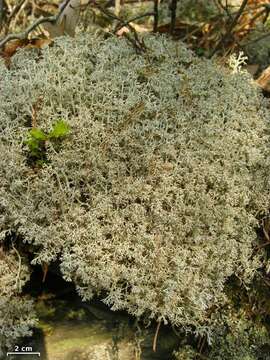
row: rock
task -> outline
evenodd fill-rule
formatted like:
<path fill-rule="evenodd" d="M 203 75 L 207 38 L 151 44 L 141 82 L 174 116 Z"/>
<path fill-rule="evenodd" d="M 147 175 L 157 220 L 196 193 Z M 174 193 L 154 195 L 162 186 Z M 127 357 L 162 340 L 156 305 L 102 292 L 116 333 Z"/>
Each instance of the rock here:
<path fill-rule="evenodd" d="M 118 354 L 117 352 L 118 358 L 118 360 L 136 360 L 136 344 L 133 342 L 125 340 L 118 342 L 117 346 Z"/>
<path fill-rule="evenodd" d="M 95 301 L 83 303 L 77 295 L 70 299 L 59 299 L 53 298 L 49 293 L 39 297 L 39 301 L 36 307 L 40 321 L 40 328 L 34 330 L 33 336 L 28 338 L 24 338 L 19 346 L 26 346 L 31 347 L 33 351 L 42 353 L 39 360 L 151 360 L 167 360 L 171 358 L 172 351 L 178 347 L 178 340 L 170 330 L 165 326 L 161 326 L 157 344 L 157 353 L 153 352 L 152 348 L 155 331 L 155 325 L 145 329 L 141 328 L 137 339 L 138 329 L 134 324 L 134 319 L 121 312 L 113 312 L 109 308 L 99 301 Z M 22 355 L 19 360 L 28 360 L 30 355 Z M 14 357 L 9 360 L 16 360 Z M 139 350 L 138 343 L 141 347 Z"/>
<path fill-rule="evenodd" d="M 66 360 L 115 360 L 113 346 L 113 342 L 109 341 L 101 344 L 97 344 L 88 348 L 87 350 L 83 351 L 75 351 L 69 354 L 68 355 L 65 359 Z"/>

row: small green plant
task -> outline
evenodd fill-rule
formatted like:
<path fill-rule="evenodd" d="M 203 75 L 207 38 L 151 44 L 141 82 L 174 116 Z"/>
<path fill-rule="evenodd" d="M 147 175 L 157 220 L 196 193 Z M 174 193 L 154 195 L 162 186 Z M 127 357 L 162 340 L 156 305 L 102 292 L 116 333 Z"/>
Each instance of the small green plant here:
<path fill-rule="evenodd" d="M 48 134 L 48 139 L 57 139 L 65 137 L 70 131 L 70 126 L 63 120 L 58 120 L 54 125 L 52 129 Z"/>
<path fill-rule="evenodd" d="M 70 131 L 70 126 L 63 120 L 58 120 L 53 126 L 52 130 L 48 133 L 46 133 L 42 130 L 37 128 L 32 128 L 28 133 L 28 137 L 23 143 L 28 146 L 29 153 L 30 159 L 36 163 L 36 164 L 41 165 L 45 163 L 47 159 L 46 156 L 46 142 L 50 141 L 58 150 L 60 145 L 59 141 L 63 139 Z"/>

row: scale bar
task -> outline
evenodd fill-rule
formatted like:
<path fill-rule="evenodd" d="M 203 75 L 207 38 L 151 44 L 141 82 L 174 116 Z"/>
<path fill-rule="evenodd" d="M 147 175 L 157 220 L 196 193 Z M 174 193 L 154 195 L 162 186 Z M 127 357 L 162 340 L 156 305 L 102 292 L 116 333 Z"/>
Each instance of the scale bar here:
<path fill-rule="evenodd" d="M 12 355 L 38 355 L 40 358 L 40 352 L 7 352 L 7 356 Z"/>

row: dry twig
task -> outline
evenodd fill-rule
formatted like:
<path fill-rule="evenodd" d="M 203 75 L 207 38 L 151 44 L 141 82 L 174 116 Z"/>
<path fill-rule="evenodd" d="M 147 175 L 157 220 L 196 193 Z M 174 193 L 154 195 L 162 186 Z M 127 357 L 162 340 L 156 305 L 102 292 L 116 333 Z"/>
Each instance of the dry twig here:
<path fill-rule="evenodd" d="M 158 335 L 161 323 L 161 320 L 159 320 L 157 326 L 153 342 L 153 351 L 156 352 L 157 340 Z"/>
<path fill-rule="evenodd" d="M 8 30 L 10 26 L 11 21 L 15 18 L 22 8 L 25 3 L 26 0 L 20 0 L 18 4 L 13 8 L 11 13 L 8 17 L 7 21 L 6 22 L 5 32 L 7 35 Z"/>
<path fill-rule="evenodd" d="M 4 4 L 4 0 L 0 0 L 0 31 L 1 31 L 3 20 L 5 15 L 4 11 L 5 12 Z"/>
<path fill-rule="evenodd" d="M 158 28 L 159 14 L 159 0 L 154 0 L 154 20 L 153 31 L 156 32 L 157 32 Z"/>
<path fill-rule="evenodd" d="M 116 26 L 114 31 L 112 32 L 116 33 L 122 28 L 132 24 L 133 22 L 143 18 L 146 17 L 154 16 L 154 13 L 150 12 L 148 13 L 146 13 L 142 15 L 137 16 L 129 20 L 119 24 Z"/>
<path fill-rule="evenodd" d="M 15 289 L 20 291 L 21 290 L 20 287 L 20 278 L 21 270 L 21 266 L 22 260 L 21 262 L 21 257 L 18 251 L 14 246 L 12 242 L 12 247 L 16 254 L 18 258 L 19 264 L 19 268 L 17 273 L 15 285 Z"/>
<path fill-rule="evenodd" d="M 233 30 L 244 11 L 246 6 L 247 6 L 248 0 L 243 0 L 241 5 L 238 11 L 232 20 L 226 32 L 222 37 L 210 55 L 210 57 L 211 57 L 216 54 L 216 53 L 220 47 L 222 45 L 227 42 L 228 38 L 230 38 L 231 35 Z"/>
<path fill-rule="evenodd" d="M 34 23 L 29 26 L 26 30 L 20 33 L 14 34 L 10 34 L 5 37 L 0 42 L 0 49 L 3 48 L 6 43 L 12 40 L 16 39 L 21 40 L 26 39 L 31 32 L 40 25 L 47 22 L 54 24 L 56 24 L 62 14 L 66 8 L 70 1 L 71 0 L 66 0 L 62 7 L 60 9 L 59 13 L 53 16 L 46 17 L 37 19 Z"/>
<path fill-rule="evenodd" d="M 176 16 L 177 4 L 177 0 L 171 0 L 170 11 L 171 9 L 171 18 L 170 33 L 173 34 L 174 32 L 176 21 Z"/>
<path fill-rule="evenodd" d="M 87 5 L 91 4 L 94 5 L 97 9 L 108 17 L 114 20 L 118 21 L 118 23 L 124 26 L 127 26 L 132 33 L 134 37 L 134 39 L 129 36 L 127 35 L 129 34 L 124 33 L 124 35 L 127 39 L 134 47 L 138 52 L 144 52 L 146 49 L 143 41 L 140 40 L 138 35 L 134 27 L 129 23 L 133 20 L 131 20 L 128 22 L 122 19 L 103 7 L 94 0 L 90 0 Z"/>

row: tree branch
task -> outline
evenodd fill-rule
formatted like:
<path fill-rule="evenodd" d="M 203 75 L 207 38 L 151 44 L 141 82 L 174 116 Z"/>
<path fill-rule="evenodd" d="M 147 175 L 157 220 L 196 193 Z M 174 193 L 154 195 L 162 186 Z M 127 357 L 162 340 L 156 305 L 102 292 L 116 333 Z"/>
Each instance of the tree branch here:
<path fill-rule="evenodd" d="M 20 0 L 18 4 L 12 9 L 12 11 L 7 20 L 6 28 L 7 30 L 5 31 L 8 31 L 8 29 L 12 20 L 18 13 L 22 7 L 26 0 Z"/>
<path fill-rule="evenodd" d="M 131 25 L 129 24 L 140 19 L 146 17 L 154 16 L 154 13 L 153 12 L 149 12 L 142 15 L 139 15 L 135 17 L 130 19 L 131 20 L 120 22 L 122 23 L 118 24 L 114 31 L 114 33 L 115 33 L 121 29 L 122 28 L 126 26 Z"/>
<path fill-rule="evenodd" d="M 38 26 L 43 23 L 48 22 L 54 23 L 57 21 L 58 17 L 56 16 L 50 16 L 52 17 L 41 18 L 37 20 L 31 25 L 23 32 L 15 34 L 11 34 L 7 35 L 4 39 L 0 41 L 0 48 L 1 48 L 8 42 L 16 39 L 21 40 L 27 38 L 30 32 L 32 31 Z"/>
<path fill-rule="evenodd" d="M 58 14 L 51 16 L 37 19 L 34 23 L 29 26 L 26 30 L 20 33 L 14 34 L 9 34 L 0 41 L 0 49 L 3 48 L 6 43 L 12 40 L 18 39 L 19 40 L 26 39 L 31 32 L 36 28 L 43 23 L 48 22 L 55 24 L 59 19 L 61 15 L 66 8 L 70 1 L 71 0 L 65 0 L 64 4 L 61 7 Z"/>
<path fill-rule="evenodd" d="M 216 53 L 221 45 L 226 42 L 226 41 L 230 36 L 239 19 L 243 13 L 248 2 L 248 0 L 243 0 L 241 5 L 238 11 L 235 16 L 232 20 L 230 25 L 224 36 L 221 39 L 212 52 L 210 56 L 211 57 Z"/>
<path fill-rule="evenodd" d="M 124 34 L 128 41 L 132 43 L 136 50 L 141 51 L 145 51 L 145 46 L 143 42 L 143 41 L 140 40 L 138 35 L 136 31 L 132 25 L 131 26 L 130 21 L 128 22 L 125 21 L 119 17 L 112 13 L 108 10 L 104 8 L 100 5 L 94 0 L 90 0 L 88 4 L 92 4 L 93 5 L 99 10 L 103 13 L 110 18 L 114 20 L 117 20 L 121 25 L 126 26 L 128 27 L 134 36 L 134 39 L 133 39 L 126 34 Z"/>

